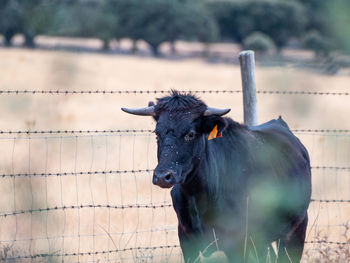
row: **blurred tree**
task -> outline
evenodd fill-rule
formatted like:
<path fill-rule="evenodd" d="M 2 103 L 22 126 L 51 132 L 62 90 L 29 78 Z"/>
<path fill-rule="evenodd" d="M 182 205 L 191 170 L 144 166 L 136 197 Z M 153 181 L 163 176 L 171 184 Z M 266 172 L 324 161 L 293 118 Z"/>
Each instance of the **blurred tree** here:
<path fill-rule="evenodd" d="M 93 22 L 95 27 L 95 32 L 96 37 L 97 37 L 103 41 L 103 48 L 104 50 L 108 50 L 110 48 L 109 45 L 110 40 L 114 39 L 115 34 L 114 34 L 118 29 L 118 21 L 116 15 L 111 13 L 110 10 L 106 9 L 103 5 L 98 11 L 98 13 L 95 18 Z"/>
<path fill-rule="evenodd" d="M 175 20 L 177 19 L 181 20 L 183 13 L 177 1 L 175 0 L 164 1 L 162 0 L 142 0 L 142 7 L 143 11 L 138 17 L 135 30 L 141 29 L 140 33 L 140 37 L 147 42 L 150 46 L 152 50 L 154 55 L 159 56 L 159 45 L 164 42 L 173 40 L 175 35 L 175 34 L 179 28 L 181 30 L 182 23 L 179 23 Z"/>
<path fill-rule="evenodd" d="M 173 39 L 178 28 L 181 24 L 176 21 L 176 17 L 181 20 L 182 11 L 177 0 L 171 0 L 167 1 L 159 0 L 149 0 L 137 1 L 133 0 L 127 5 L 128 9 L 125 13 L 119 13 L 122 17 L 125 35 L 135 41 L 142 39 L 146 41 L 150 46 L 154 55 L 159 56 L 159 45 L 164 42 Z"/>
<path fill-rule="evenodd" d="M 316 30 L 322 34 L 323 35 L 325 35 L 329 30 L 328 26 L 326 22 L 327 2 L 330 2 L 327 0 L 293 0 L 303 5 L 306 11 L 306 14 L 308 18 L 308 23 L 307 21 L 306 29 L 307 31 Z"/>
<path fill-rule="evenodd" d="M 39 34 L 43 34 L 48 32 L 53 14 L 54 6 L 53 1 L 35 0 L 2 0 L 0 7 L 0 32 L 4 33 L 5 39 L 5 43 L 10 46 L 12 37 L 17 33 L 23 33 L 25 40 L 25 45 L 29 47 L 33 47 L 35 45 L 34 41 L 34 37 Z"/>
<path fill-rule="evenodd" d="M 109 49 L 109 42 L 114 36 L 114 32 L 117 27 L 117 16 L 110 11 L 104 2 L 91 2 L 67 1 L 60 4 L 56 13 L 52 29 L 52 34 L 62 35 L 62 36 L 85 37 L 95 37 L 101 39 L 103 42 L 103 49 Z"/>
<path fill-rule="evenodd" d="M 59 13 L 56 17 L 54 31 L 61 35 L 65 36 L 86 37 L 91 37 L 97 32 L 94 32 L 95 27 L 94 23 L 93 23 L 96 17 L 96 10 L 98 7 L 97 3 L 92 3 L 88 2 L 86 3 L 78 1 L 74 2 L 67 2 L 60 5 Z"/>
<path fill-rule="evenodd" d="M 309 40 L 316 41 L 317 37 L 318 46 L 327 46 L 327 48 L 336 49 L 350 53 L 350 36 L 348 27 L 350 23 L 350 1 L 345 0 L 293 0 L 303 4 L 306 8 L 309 21 L 306 29 L 313 34 L 309 33 Z M 333 43 L 329 45 L 324 42 Z"/>
<path fill-rule="evenodd" d="M 273 40 L 268 36 L 260 32 L 254 32 L 243 40 L 243 48 L 249 50 L 253 50 L 259 54 L 263 54 L 268 52 L 269 51 L 274 49 L 275 47 Z"/>
<path fill-rule="evenodd" d="M 307 21 L 305 10 L 302 5 L 293 2 L 285 1 L 278 2 L 274 3 L 270 1 L 265 1 L 258 4 L 257 8 L 251 8 L 251 14 L 254 18 L 255 26 L 257 30 L 262 32 L 271 37 L 276 44 L 277 48 L 281 48 L 287 44 L 288 40 L 294 37 L 300 37 L 303 32 L 304 32 Z"/>
<path fill-rule="evenodd" d="M 299 36 L 304 32 L 307 20 L 304 7 L 296 1 L 260 0 L 237 1 L 227 0 L 220 0 L 216 1 L 207 1 L 208 10 L 211 10 L 218 23 L 221 35 L 225 39 L 235 40 L 240 43 L 249 35 L 256 31 L 259 31 L 271 37 L 279 49 L 286 45 L 290 38 Z"/>
<path fill-rule="evenodd" d="M 161 43 L 168 42 L 173 43 L 177 40 L 181 39 L 192 40 L 199 40 L 205 42 L 212 42 L 217 36 L 217 30 L 215 22 L 205 8 L 202 1 L 196 0 L 170 0 L 166 1 L 162 0 L 110 0 L 109 4 L 118 17 L 119 30 L 116 31 L 116 38 L 126 37 L 131 39 L 135 42 L 141 39 L 145 40 L 151 47 L 153 54 L 159 55 L 159 47 Z"/>
<path fill-rule="evenodd" d="M 12 37 L 17 33 L 24 33 L 26 46 L 34 46 L 35 35 L 43 34 L 85 37 L 96 37 L 102 40 L 106 49 L 111 39 L 130 38 L 134 43 L 141 39 L 145 40 L 150 46 L 155 55 L 159 54 L 160 43 L 167 42 L 174 44 L 177 40 L 200 41 L 207 44 L 217 40 L 219 35 L 224 40 L 234 40 L 240 43 L 254 32 L 259 31 L 273 39 L 278 49 L 282 48 L 290 38 L 299 37 L 307 32 L 317 31 L 319 35 L 309 33 L 309 39 L 317 42 L 326 49 L 326 42 L 333 42 L 338 49 L 350 52 L 350 34 L 346 33 L 350 22 L 350 2 L 345 0 L 193 0 L 49 0 L 0 0 L 0 33 L 4 35 L 5 45 L 10 45 Z"/>
<path fill-rule="evenodd" d="M 172 45 L 172 50 L 175 54 L 175 48 L 174 44 L 176 40 L 198 41 L 206 44 L 207 45 L 213 42 L 218 39 L 218 28 L 216 22 L 212 16 L 207 10 L 205 4 L 204 6 L 203 1 L 193 0 L 179 0 L 174 7 L 175 9 L 173 14 L 172 19 L 168 24 L 168 34 L 167 39 Z"/>
<path fill-rule="evenodd" d="M 350 54 L 350 32 L 349 28 L 350 22 L 350 0 L 334 0 L 327 2 L 327 10 L 329 15 L 327 19 L 331 34 L 331 39 L 335 39 L 337 47 L 340 51 Z"/>
<path fill-rule="evenodd" d="M 4 35 L 5 43 L 5 45 L 9 46 L 11 45 L 11 41 L 13 37 L 15 34 L 20 32 L 20 30 L 22 22 L 22 10 L 20 7 L 20 3 L 16 0 L 1 0 L 0 3 L 0 33 Z"/>
<path fill-rule="evenodd" d="M 190 41 L 193 40 L 201 42 L 207 45 L 219 39 L 219 33 L 218 26 L 214 18 L 210 12 L 206 8 L 203 2 L 204 1 L 189 0 L 185 1 L 181 1 L 181 6 L 184 13 L 180 18 L 183 19 L 175 19 L 175 23 L 179 21 L 183 24 L 177 27 L 177 31 L 174 30 L 173 35 L 175 40 L 181 39 Z"/>
<path fill-rule="evenodd" d="M 118 26 L 114 27 L 113 33 L 114 37 L 118 40 L 122 38 L 130 38 L 137 41 L 140 37 L 140 31 L 136 32 L 134 24 L 134 20 L 141 10 L 137 10 L 138 8 L 138 4 L 139 0 L 106 0 L 104 6 L 105 10 L 110 10 L 108 11 L 116 17 L 116 22 Z"/>
<path fill-rule="evenodd" d="M 22 17 L 21 22 L 22 22 L 21 27 L 21 31 L 25 38 L 25 45 L 28 47 L 34 47 L 35 45 L 34 39 L 36 35 L 42 34 L 46 34 L 49 32 L 51 25 L 55 7 L 53 1 L 35 0 L 21 0 L 21 5 L 20 5 Z"/>
<path fill-rule="evenodd" d="M 317 31 L 310 31 L 304 36 L 303 41 L 302 41 L 305 48 L 314 51 L 316 57 L 320 57 L 323 56 L 325 57 L 329 55 L 332 49 L 332 45 L 331 41 L 327 38 L 323 36 Z"/>

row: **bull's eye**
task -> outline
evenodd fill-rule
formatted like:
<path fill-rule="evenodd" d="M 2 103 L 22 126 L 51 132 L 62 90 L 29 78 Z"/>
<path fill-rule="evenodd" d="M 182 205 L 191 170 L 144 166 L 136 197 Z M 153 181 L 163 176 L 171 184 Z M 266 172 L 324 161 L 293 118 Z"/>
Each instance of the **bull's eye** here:
<path fill-rule="evenodd" d="M 191 131 L 185 135 L 184 140 L 186 141 L 190 141 L 194 139 L 195 137 L 195 132 L 193 131 Z"/>

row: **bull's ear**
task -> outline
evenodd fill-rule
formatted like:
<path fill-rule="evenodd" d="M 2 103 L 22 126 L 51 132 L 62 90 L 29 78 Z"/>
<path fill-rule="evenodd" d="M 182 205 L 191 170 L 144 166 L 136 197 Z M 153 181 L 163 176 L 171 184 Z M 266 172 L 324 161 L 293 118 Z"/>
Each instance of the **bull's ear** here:
<path fill-rule="evenodd" d="M 200 127 L 199 128 L 200 132 L 206 134 L 210 134 L 215 128 L 216 126 L 218 138 L 221 135 L 227 127 L 228 125 L 228 123 L 226 119 L 216 115 L 212 115 L 212 116 L 201 117 Z"/>
<path fill-rule="evenodd" d="M 159 117 L 160 116 L 154 115 L 153 117 L 156 122 L 158 121 Z M 148 106 L 154 106 L 155 105 L 153 101 L 150 101 L 148 104 Z"/>

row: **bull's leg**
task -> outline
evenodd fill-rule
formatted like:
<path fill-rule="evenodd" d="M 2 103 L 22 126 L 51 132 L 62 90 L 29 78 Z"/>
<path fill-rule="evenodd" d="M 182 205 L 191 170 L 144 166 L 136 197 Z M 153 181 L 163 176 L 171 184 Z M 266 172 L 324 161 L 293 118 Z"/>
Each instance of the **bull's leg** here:
<path fill-rule="evenodd" d="M 306 230 L 308 222 L 308 218 L 307 213 L 304 218 L 291 233 L 287 235 L 286 239 L 281 242 L 281 245 L 279 251 L 279 258 L 278 262 L 281 263 L 299 263 L 301 259 L 304 247 L 304 244 L 306 236 Z"/>
<path fill-rule="evenodd" d="M 181 248 L 183 253 L 184 261 L 186 263 L 193 263 L 198 258 L 199 254 L 199 252 L 203 250 L 202 246 L 201 245 L 201 238 L 200 236 L 192 235 L 188 235 L 184 233 L 183 229 L 180 225 L 178 228 L 178 234 Z"/>
<path fill-rule="evenodd" d="M 203 231 L 195 203 L 193 203 L 189 198 L 183 198 L 182 194 L 178 185 L 175 185 L 172 190 L 171 193 L 174 209 L 177 215 L 178 219 L 178 233 L 180 244 L 184 257 L 185 263 L 192 262 L 199 256 L 199 252 L 204 249 L 206 244 L 205 239 L 203 235 Z"/>

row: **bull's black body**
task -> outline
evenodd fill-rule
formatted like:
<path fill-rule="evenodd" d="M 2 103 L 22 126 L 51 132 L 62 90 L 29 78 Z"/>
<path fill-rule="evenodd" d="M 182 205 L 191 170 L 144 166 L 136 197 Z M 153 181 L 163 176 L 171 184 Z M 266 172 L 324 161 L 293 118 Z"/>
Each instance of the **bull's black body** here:
<path fill-rule="evenodd" d="M 155 170 L 153 182 L 164 188 L 173 187 L 171 192 L 173 203 L 178 219 L 178 232 L 181 246 L 186 262 L 191 262 L 214 240 L 213 230 L 217 236 L 219 248 L 225 252 L 231 262 L 265 261 L 267 248 L 271 242 L 276 241 L 279 248 L 278 262 L 299 262 L 303 251 L 306 228 L 308 220 L 307 211 L 311 194 L 311 180 L 310 161 L 307 151 L 300 141 L 295 137 L 282 119 L 272 120 L 260 126 L 248 127 L 217 115 L 204 116 L 203 113 L 207 107 L 203 102 L 190 95 L 182 95 L 174 92 L 171 96 L 159 99 L 155 107 L 156 131 L 158 138 L 158 164 Z M 208 135 L 216 124 L 223 137 L 208 141 Z"/>

